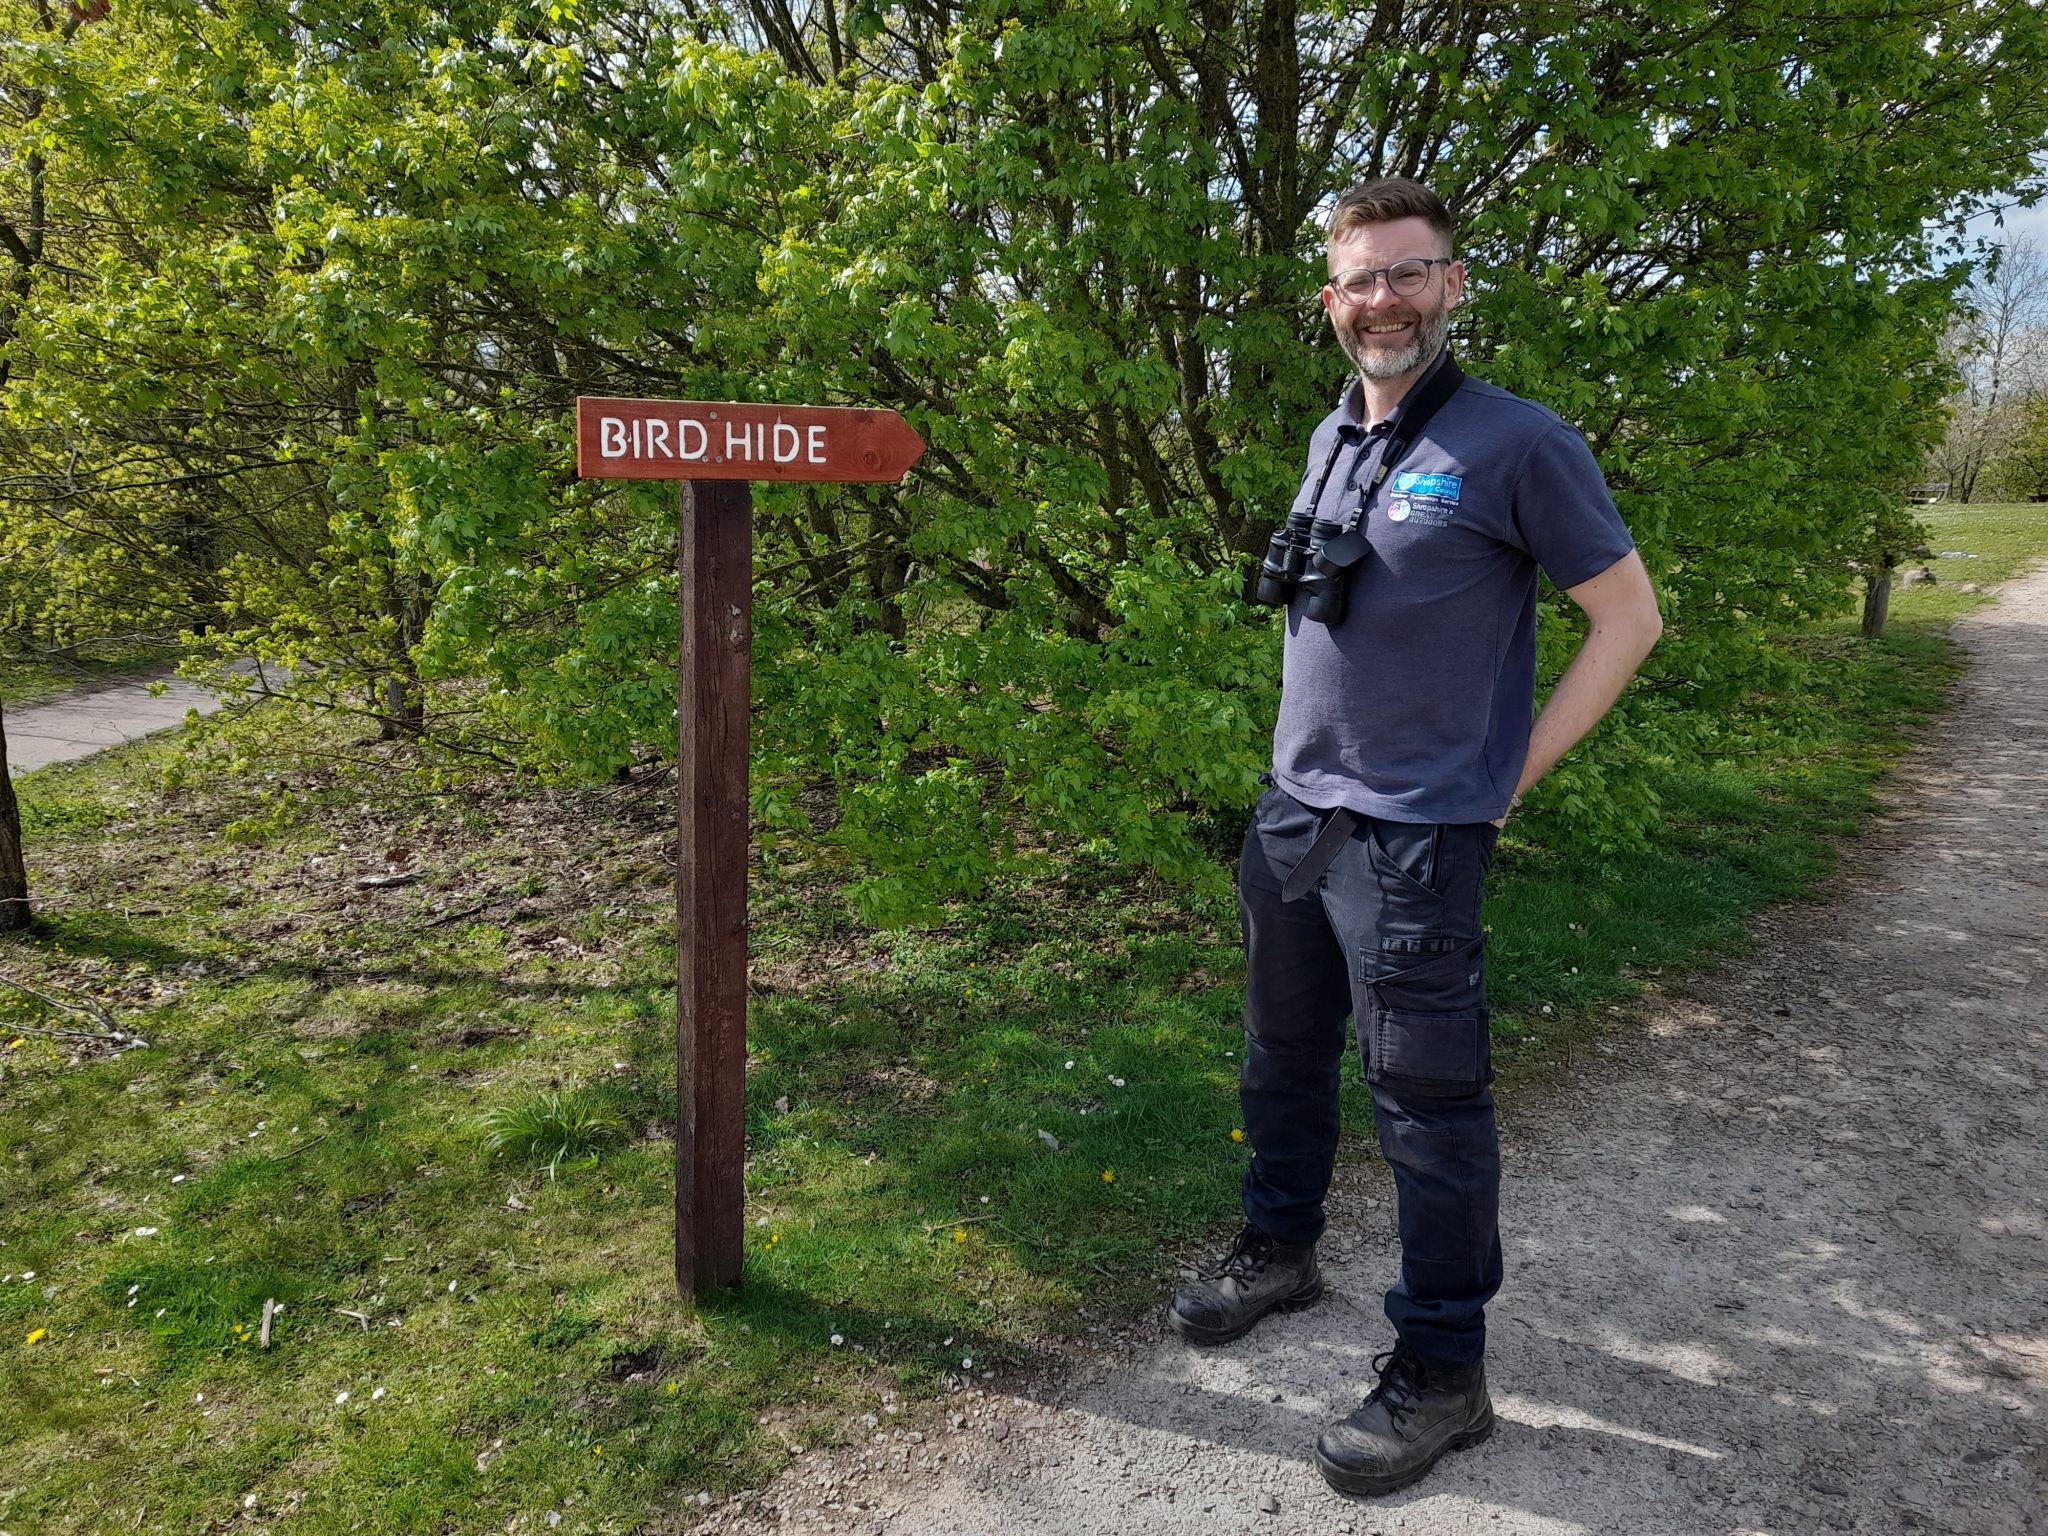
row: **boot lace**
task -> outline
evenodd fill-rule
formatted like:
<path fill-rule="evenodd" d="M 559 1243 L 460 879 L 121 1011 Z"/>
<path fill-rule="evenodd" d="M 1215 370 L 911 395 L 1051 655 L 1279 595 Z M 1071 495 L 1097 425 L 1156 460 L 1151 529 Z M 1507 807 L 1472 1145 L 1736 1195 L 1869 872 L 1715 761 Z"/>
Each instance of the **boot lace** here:
<path fill-rule="evenodd" d="M 1242 1283 L 1249 1282 L 1259 1274 L 1271 1259 L 1275 1241 L 1270 1236 L 1248 1224 L 1241 1231 L 1215 1272 L 1213 1279 L 1233 1278 Z"/>
<path fill-rule="evenodd" d="M 1426 1387 L 1426 1372 L 1419 1357 L 1404 1344 L 1397 1344 L 1394 1349 L 1375 1357 L 1372 1367 L 1380 1374 L 1378 1383 L 1365 1399 L 1364 1407 L 1376 1401 L 1384 1403 L 1390 1420 L 1398 1424 L 1412 1411 Z"/>

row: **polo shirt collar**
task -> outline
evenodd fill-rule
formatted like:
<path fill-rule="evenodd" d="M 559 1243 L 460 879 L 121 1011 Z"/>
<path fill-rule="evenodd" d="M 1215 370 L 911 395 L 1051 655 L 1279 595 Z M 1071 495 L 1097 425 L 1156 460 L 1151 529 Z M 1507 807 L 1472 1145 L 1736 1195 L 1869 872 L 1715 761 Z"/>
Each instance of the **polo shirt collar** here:
<path fill-rule="evenodd" d="M 1345 424 L 1373 436 L 1386 435 L 1395 427 L 1422 385 L 1442 367 L 1448 357 L 1448 347 L 1444 347 L 1415 380 L 1401 398 L 1380 422 L 1367 426 L 1364 420 L 1364 403 L 1362 383 L 1355 375 L 1344 394 L 1342 402 Z"/>

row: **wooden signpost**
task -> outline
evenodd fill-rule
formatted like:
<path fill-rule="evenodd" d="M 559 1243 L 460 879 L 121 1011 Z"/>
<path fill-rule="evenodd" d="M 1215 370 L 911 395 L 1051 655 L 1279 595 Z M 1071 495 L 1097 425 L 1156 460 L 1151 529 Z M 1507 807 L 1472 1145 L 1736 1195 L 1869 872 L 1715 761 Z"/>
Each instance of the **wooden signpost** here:
<path fill-rule="evenodd" d="M 895 482 L 913 465 L 926 446 L 898 413 L 885 410 L 581 397 L 577 401 L 577 467 L 580 478 L 680 479 L 678 738 L 678 925 L 676 1278 L 683 1293 L 698 1294 L 737 1283 L 742 1272 L 747 911 L 749 661 L 751 622 L 751 481 Z"/>

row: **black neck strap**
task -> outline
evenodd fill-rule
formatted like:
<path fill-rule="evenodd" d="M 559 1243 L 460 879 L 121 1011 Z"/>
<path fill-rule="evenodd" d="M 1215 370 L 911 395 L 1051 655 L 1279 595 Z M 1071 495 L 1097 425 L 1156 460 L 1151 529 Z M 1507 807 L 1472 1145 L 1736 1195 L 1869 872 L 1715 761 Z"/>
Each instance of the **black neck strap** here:
<path fill-rule="evenodd" d="M 1447 351 L 1414 389 L 1404 405 L 1368 484 L 1362 490 L 1356 514 L 1348 526 L 1362 524 L 1367 503 L 1387 474 L 1396 466 L 1436 413 L 1458 389 L 1465 377 Z M 1332 445 L 1307 504 L 1312 518 L 1320 507 L 1323 493 L 1343 448 L 1341 435 Z"/>
<path fill-rule="evenodd" d="M 1398 465 L 1434 416 L 1457 391 L 1465 377 L 1452 358 L 1445 352 L 1439 364 L 1425 376 L 1403 408 L 1361 498 L 1361 510 L 1389 473 Z"/>

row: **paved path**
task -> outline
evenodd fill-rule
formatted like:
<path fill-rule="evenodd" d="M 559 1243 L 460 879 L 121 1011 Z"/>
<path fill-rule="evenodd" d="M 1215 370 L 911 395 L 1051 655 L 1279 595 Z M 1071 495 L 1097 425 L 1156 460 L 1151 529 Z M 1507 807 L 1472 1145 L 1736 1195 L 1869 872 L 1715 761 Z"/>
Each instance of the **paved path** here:
<path fill-rule="evenodd" d="M 1350 1502 L 1326 1490 L 1307 1455 L 1321 1424 L 1354 1404 L 1387 1337 L 1378 1298 L 1395 1260 L 1383 1166 L 1356 1169 L 1325 1244 L 1333 1298 L 1218 1351 L 1148 1340 L 1035 1400 L 967 1397 L 960 1429 L 809 1456 L 758 1496 L 713 1512 L 709 1529 L 970 1536 L 1375 1533 L 1391 1536 L 1761 1536 L 2048 1533 L 2048 769 L 2048 572 L 2008 584 L 2000 602 L 1957 628 L 1974 657 L 1952 714 L 1889 783 L 1890 813 L 1848 848 L 1823 900 L 1769 913 L 1750 953 L 1665 999 L 1564 1085 L 1506 1107 L 1508 1282 L 1493 1311 L 1490 1362 L 1500 1432 L 1397 1496 Z"/>
<path fill-rule="evenodd" d="M 75 759 L 179 725 L 191 709 L 206 715 L 220 708 L 220 697 L 213 692 L 167 675 L 160 679 L 140 678 L 82 689 L 35 704 L 6 708 L 4 719 L 10 775 L 17 778 L 44 766 Z M 161 697 L 154 696 L 150 690 L 154 681 L 165 683 Z"/>

